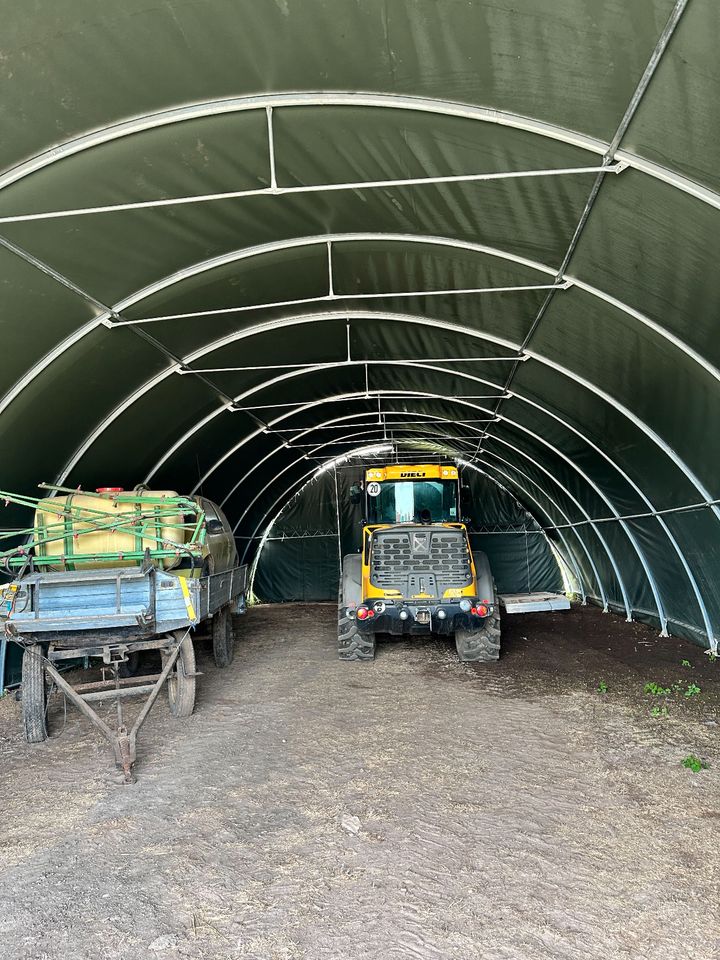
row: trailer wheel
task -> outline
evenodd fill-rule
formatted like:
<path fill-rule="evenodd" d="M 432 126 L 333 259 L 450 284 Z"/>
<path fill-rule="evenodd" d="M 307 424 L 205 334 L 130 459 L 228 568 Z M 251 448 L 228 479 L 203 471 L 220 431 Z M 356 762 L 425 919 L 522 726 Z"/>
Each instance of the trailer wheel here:
<path fill-rule="evenodd" d="M 358 629 L 356 619 L 347 615 L 345 606 L 341 599 L 338 610 L 338 658 L 345 661 L 368 660 L 373 660 L 376 652 L 376 638 L 374 633 L 361 633 Z"/>
<path fill-rule="evenodd" d="M 227 605 L 217 611 L 212 619 L 213 652 L 216 665 L 220 668 L 228 667 L 234 659 L 234 647 L 235 641 L 232 618 L 231 607 Z"/>
<path fill-rule="evenodd" d="M 167 687 L 169 707 L 171 715 L 176 718 L 185 718 L 190 716 L 194 709 L 196 686 L 196 668 L 194 647 L 192 639 L 188 634 L 180 645 L 180 651 L 167 680 Z M 163 653 L 163 662 L 167 660 L 167 655 Z"/>
<path fill-rule="evenodd" d="M 493 614 L 486 619 L 483 627 L 480 631 L 456 630 L 455 635 L 456 648 L 461 662 L 489 662 L 496 661 L 500 658 L 501 635 L 500 611 L 497 593 L 495 590 Z"/>
<path fill-rule="evenodd" d="M 22 711 L 25 740 L 30 743 L 38 743 L 48 739 L 46 717 L 47 697 L 45 675 L 42 650 L 41 645 L 33 644 L 25 649 L 22 662 Z"/>

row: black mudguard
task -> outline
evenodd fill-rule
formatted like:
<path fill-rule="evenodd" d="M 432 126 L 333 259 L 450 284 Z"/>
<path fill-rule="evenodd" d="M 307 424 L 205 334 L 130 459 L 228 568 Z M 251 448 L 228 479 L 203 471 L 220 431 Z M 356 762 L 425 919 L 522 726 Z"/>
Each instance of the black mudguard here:
<path fill-rule="evenodd" d="M 362 601 L 362 554 L 350 554 L 343 557 L 343 569 L 341 589 L 341 603 L 345 606 L 358 606 Z"/>
<path fill-rule="evenodd" d="M 495 585 L 487 556 L 483 551 L 473 551 L 473 559 L 475 567 L 477 588 L 477 598 L 481 601 L 485 601 L 494 602 Z"/>

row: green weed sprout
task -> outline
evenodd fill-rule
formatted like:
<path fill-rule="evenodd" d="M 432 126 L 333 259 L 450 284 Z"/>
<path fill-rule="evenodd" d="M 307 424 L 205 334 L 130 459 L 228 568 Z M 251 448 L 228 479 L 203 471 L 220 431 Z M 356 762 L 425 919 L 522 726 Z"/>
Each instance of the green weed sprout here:
<path fill-rule="evenodd" d="M 708 764 L 695 755 L 694 754 L 690 754 L 682 760 L 682 766 L 693 771 L 695 773 L 708 768 Z"/>

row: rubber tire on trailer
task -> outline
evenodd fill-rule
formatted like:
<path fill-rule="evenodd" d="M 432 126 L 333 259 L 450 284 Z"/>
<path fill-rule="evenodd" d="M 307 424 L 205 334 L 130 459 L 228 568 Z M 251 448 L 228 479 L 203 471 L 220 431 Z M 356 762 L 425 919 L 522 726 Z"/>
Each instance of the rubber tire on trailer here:
<path fill-rule="evenodd" d="M 169 708 L 171 715 L 176 718 L 185 718 L 190 716 L 194 710 L 196 687 L 196 665 L 194 648 L 192 639 L 188 634 L 180 645 L 180 651 L 167 680 L 167 688 Z M 166 661 L 165 654 L 162 662 Z"/>
<path fill-rule="evenodd" d="M 229 604 L 216 611 L 212 619 L 213 652 L 216 665 L 220 668 L 226 668 L 231 664 L 234 658 L 235 641 L 231 608 Z"/>
<path fill-rule="evenodd" d="M 346 606 L 340 601 L 338 609 L 338 658 L 347 661 L 356 661 L 361 660 L 370 661 L 375 658 L 376 646 L 376 637 L 374 633 L 361 633 L 358 629 L 356 618 L 346 616 Z"/>
<path fill-rule="evenodd" d="M 483 628 L 477 631 L 455 630 L 455 642 L 460 662 L 491 662 L 499 660 L 500 654 L 501 636 L 500 610 L 497 593 L 495 590 L 493 600 L 494 607 L 492 616 L 486 618 Z"/>
<path fill-rule="evenodd" d="M 48 738 L 46 718 L 47 700 L 45 673 L 42 648 L 37 643 L 25 648 L 22 663 L 22 709 L 24 733 L 26 741 L 30 743 L 40 743 Z"/>

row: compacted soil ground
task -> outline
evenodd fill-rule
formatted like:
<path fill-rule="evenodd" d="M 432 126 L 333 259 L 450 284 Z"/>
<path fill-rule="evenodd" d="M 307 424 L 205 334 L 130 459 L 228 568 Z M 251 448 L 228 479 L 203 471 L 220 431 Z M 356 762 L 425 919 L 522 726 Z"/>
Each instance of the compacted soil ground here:
<path fill-rule="evenodd" d="M 375 663 L 340 663 L 335 658 L 335 608 L 327 605 L 254 608 L 238 622 L 236 662 L 219 671 L 200 642 L 197 712 L 188 720 L 172 720 L 161 698 L 141 735 L 135 785 L 121 785 L 106 745 L 76 712 L 55 701 L 50 716 L 54 740 L 31 747 L 20 738 L 19 704 L 11 693 L 0 702 L 0 956 L 5 960 L 256 958 L 260 960 L 476 960 L 556 960 L 720 957 L 720 750 L 720 660 L 712 662 L 699 648 L 591 608 L 506 618 L 503 657 L 496 665 L 461 665 L 449 641 L 381 642 Z M 696 774 L 681 763 L 690 753 L 710 765 Z M 644 693 L 645 683 L 655 683 L 669 694 Z"/>

